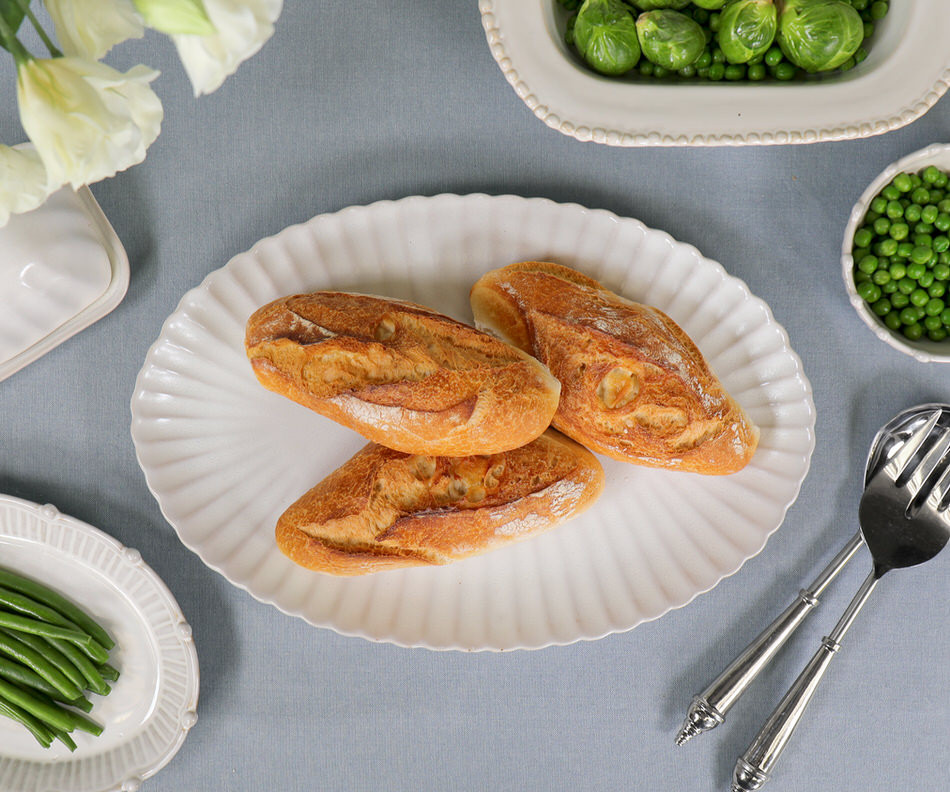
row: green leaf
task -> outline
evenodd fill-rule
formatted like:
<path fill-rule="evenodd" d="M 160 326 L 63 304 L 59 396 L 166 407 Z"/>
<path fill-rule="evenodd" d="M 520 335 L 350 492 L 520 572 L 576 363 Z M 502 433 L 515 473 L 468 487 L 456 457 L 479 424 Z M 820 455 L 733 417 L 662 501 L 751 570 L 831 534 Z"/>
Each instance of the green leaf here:
<path fill-rule="evenodd" d="M 15 0 L 0 0 L 0 15 L 12 35 L 15 35 L 22 23 L 25 15 L 23 10 Z M 5 40 L 5 36 L 0 33 L 0 46 L 9 51 L 9 47 Z"/>

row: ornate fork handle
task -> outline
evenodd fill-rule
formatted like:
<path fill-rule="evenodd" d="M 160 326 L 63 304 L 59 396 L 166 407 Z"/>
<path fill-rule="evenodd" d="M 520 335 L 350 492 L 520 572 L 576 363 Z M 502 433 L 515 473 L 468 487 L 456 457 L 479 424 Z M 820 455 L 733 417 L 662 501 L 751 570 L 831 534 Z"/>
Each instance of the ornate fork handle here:
<path fill-rule="evenodd" d="M 864 542 L 859 531 L 834 558 L 809 587 L 800 591 L 795 601 L 781 614 L 701 693 L 694 697 L 683 726 L 676 738 L 676 744 L 681 745 L 694 736 L 714 728 L 723 722 L 728 711 L 757 676 L 763 670 L 818 603 L 823 592 Z"/>
<path fill-rule="evenodd" d="M 785 748 L 832 659 L 840 648 L 840 642 L 877 584 L 877 577 L 873 571 L 866 579 L 830 635 L 823 638 L 822 645 L 771 715 L 757 736 L 736 764 L 731 792 L 754 792 L 765 784 L 775 763 Z"/>

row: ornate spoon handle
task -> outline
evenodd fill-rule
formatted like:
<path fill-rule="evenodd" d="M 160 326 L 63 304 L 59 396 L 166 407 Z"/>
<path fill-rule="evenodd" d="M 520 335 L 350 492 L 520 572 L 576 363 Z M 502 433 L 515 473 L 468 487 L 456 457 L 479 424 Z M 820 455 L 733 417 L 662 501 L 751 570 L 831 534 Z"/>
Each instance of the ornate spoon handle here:
<path fill-rule="evenodd" d="M 760 732 L 737 762 L 734 773 L 732 792 L 754 792 L 765 784 L 774 765 L 785 748 L 833 657 L 840 648 L 840 642 L 877 584 L 878 579 L 873 571 L 866 579 L 830 635 L 823 638 L 822 645 L 771 715 Z"/>
<path fill-rule="evenodd" d="M 758 675 L 768 664 L 817 604 L 822 593 L 864 542 L 859 531 L 834 558 L 809 587 L 800 591 L 795 601 L 766 628 L 715 680 L 693 699 L 685 721 L 676 739 L 676 744 L 681 745 L 694 736 L 714 728 L 723 722 L 728 711 Z"/>

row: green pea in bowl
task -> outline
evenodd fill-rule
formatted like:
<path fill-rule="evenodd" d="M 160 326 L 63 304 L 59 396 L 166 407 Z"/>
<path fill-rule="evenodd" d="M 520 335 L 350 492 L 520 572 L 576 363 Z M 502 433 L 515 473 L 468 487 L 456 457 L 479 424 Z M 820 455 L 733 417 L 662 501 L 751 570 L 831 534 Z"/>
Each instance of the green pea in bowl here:
<path fill-rule="evenodd" d="M 935 144 L 901 159 L 886 168 L 867 188 L 852 210 L 844 235 L 841 260 L 843 278 L 851 303 L 858 315 L 879 339 L 921 362 L 950 362 L 950 144 Z"/>

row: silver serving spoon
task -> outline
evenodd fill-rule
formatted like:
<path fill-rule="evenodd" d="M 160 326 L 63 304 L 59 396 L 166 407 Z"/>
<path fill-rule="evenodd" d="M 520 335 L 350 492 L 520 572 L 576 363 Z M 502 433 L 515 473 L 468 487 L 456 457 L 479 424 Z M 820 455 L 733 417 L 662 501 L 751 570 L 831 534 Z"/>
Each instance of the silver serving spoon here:
<path fill-rule="evenodd" d="M 681 745 L 694 736 L 714 728 L 723 722 L 729 710 L 818 604 L 821 595 L 864 542 L 860 529 L 808 587 L 801 590 L 795 601 L 753 640 L 727 668 L 699 694 L 694 697 L 685 721 L 676 738 L 676 744 Z M 950 405 L 924 404 L 903 411 L 886 423 L 876 434 L 869 449 L 865 474 L 865 487 L 884 462 L 893 456 L 910 436 L 936 412 L 941 412 L 944 421 L 950 426 Z"/>
<path fill-rule="evenodd" d="M 946 546 L 950 536 L 950 428 L 941 424 L 946 412 L 938 408 L 871 477 L 859 504 L 859 523 L 873 562 L 872 570 L 829 635 L 769 718 L 761 731 L 736 764 L 732 792 L 755 792 L 767 781 L 772 768 L 786 746 L 842 640 L 880 579 L 891 570 L 915 566 L 930 560 Z"/>

